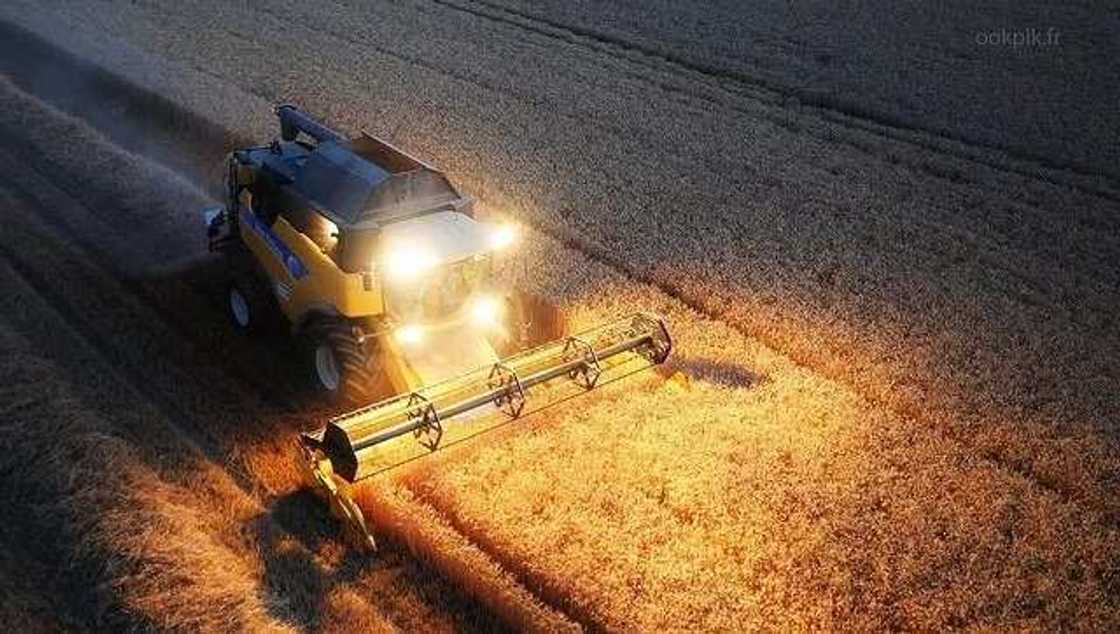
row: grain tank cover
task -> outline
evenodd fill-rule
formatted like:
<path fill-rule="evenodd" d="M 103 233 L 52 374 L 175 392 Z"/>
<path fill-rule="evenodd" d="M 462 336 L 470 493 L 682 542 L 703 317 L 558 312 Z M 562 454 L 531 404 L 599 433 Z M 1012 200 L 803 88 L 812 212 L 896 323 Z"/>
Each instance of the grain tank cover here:
<path fill-rule="evenodd" d="M 367 134 L 349 140 L 292 106 L 279 106 L 276 111 L 281 122 L 282 138 L 292 144 L 302 134 L 316 142 L 302 146 L 311 148 L 305 159 L 291 165 L 293 188 L 339 226 L 376 227 L 388 222 L 448 209 L 462 210 L 468 206 L 469 201 L 461 196 L 442 173 L 385 141 Z"/>
<path fill-rule="evenodd" d="M 361 158 L 342 145 L 332 141 L 319 144 L 296 173 L 295 186 L 301 193 L 338 222 L 352 224 L 364 212 L 376 191 L 391 175 L 379 166 Z"/>

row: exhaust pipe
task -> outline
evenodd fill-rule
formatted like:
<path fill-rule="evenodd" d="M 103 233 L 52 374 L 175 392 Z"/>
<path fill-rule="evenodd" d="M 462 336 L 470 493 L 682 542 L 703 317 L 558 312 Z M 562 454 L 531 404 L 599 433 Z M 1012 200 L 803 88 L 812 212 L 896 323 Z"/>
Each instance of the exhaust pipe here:
<path fill-rule="evenodd" d="M 279 118 L 281 129 L 281 136 L 284 141 L 290 142 L 295 140 L 301 132 L 313 138 L 319 143 L 328 142 L 344 143 L 347 139 L 343 135 L 319 122 L 307 113 L 290 104 L 283 104 L 275 107 L 274 112 Z"/>

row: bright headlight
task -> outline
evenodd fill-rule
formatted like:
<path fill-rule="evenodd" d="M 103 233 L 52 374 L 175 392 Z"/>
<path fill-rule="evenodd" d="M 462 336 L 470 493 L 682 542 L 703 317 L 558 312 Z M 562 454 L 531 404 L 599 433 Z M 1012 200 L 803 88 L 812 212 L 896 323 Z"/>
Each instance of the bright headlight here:
<path fill-rule="evenodd" d="M 406 325 L 397 329 L 394 334 L 397 341 L 402 344 L 411 345 L 420 343 L 424 337 L 424 332 L 422 327 L 418 325 Z"/>
<path fill-rule="evenodd" d="M 501 304 L 497 298 L 486 296 L 475 299 L 471 306 L 471 316 L 474 323 L 480 326 L 491 326 L 498 323 L 501 315 Z"/>
<path fill-rule="evenodd" d="M 516 241 L 517 233 L 515 226 L 511 224 L 504 224 L 496 227 L 490 235 L 490 245 L 493 250 L 502 250 L 507 248 Z"/>
<path fill-rule="evenodd" d="M 385 257 L 384 262 L 389 275 L 398 279 L 411 279 L 435 267 L 438 263 L 437 258 L 431 253 L 423 248 L 412 246 L 401 246 L 388 251 Z"/>

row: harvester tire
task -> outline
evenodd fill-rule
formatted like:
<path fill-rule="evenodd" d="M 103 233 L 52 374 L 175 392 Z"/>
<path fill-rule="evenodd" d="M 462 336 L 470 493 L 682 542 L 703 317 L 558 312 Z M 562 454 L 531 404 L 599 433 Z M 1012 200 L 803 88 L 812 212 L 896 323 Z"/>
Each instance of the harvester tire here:
<path fill-rule="evenodd" d="M 509 326 L 513 336 L 503 351 L 503 355 L 528 349 L 566 337 L 569 333 L 567 320 L 560 308 L 550 301 L 538 295 L 522 292 L 515 292 L 508 298 Z"/>
<path fill-rule="evenodd" d="M 234 272 L 227 287 L 226 300 L 227 312 L 232 323 L 238 331 L 248 334 L 254 334 L 266 331 L 275 316 L 272 294 L 266 282 L 258 276 L 247 272 Z"/>
<path fill-rule="evenodd" d="M 316 389 L 334 402 L 349 405 L 366 405 L 376 401 L 378 380 L 375 354 L 367 349 L 352 325 L 341 319 L 321 318 L 313 321 L 305 328 L 304 335 L 310 378 Z"/>

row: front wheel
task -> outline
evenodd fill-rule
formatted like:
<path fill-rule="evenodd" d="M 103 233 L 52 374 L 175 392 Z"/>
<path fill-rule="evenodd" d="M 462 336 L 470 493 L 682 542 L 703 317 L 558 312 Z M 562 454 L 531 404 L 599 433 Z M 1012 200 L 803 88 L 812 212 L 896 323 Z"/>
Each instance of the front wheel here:
<path fill-rule="evenodd" d="M 226 304 L 230 320 L 237 330 L 246 334 L 262 332 L 266 330 L 272 316 L 272 307 L 268 291 L 258 280 L 245 276 L 237 276 L 227 285 Z"/>
<path fill-rule="evenodd" d="M 279 313 L 268 278 L 257 267 L 250 253 L 243 249 L 227 250 L 228 282 L 226 286 L 225 303 L 228 317 L 235 328 L 244 334 L 256 334 L 269 331 L 275 326 Z"/>
<path fill-rule="evenodd" d="M 351 324 L 339 319 L 319 319 L 309 325 L 304 333 L 307 362 L 311 381 L 316 390 L 335 402 L 351 405 L 364 405 L 374 402 L 378 394 L 377 385 L 376 356 L 359 337 Z"/>

